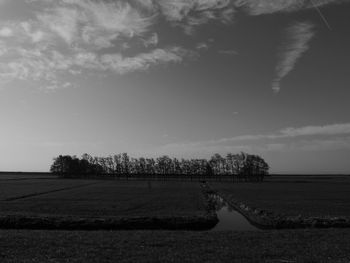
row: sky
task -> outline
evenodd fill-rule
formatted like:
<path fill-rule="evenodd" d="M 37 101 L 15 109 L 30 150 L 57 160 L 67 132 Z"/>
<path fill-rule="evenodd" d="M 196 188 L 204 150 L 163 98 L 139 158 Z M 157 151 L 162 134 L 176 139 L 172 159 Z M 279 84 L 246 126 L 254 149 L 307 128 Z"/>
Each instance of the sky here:
<path fill-rule="evenodd" d="M 261 155 L 270 165 L 272 173 L 350 173 L 350 89 L 350 33 L 349 22 L 350 0 L 88 0 L 0 0 L 0 171 L 48 171 L 54 157 L 62 154 L 104 156 L 124 152 L 136 157 L 143 156 L 153 157 L 164 155 L 181 158 L 208 158 L 215 153 L 223 154 L 244 152 Z"/>

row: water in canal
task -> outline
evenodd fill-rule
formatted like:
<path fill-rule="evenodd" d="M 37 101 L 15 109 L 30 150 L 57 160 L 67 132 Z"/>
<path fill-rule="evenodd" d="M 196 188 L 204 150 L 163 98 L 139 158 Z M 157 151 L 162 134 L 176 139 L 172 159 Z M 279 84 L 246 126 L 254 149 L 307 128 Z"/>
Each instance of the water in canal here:
<path fill-rule="evenodd" d="M 212 197 L 216 204 L 216 212 L 219 220 L 218 224 L 210 231 L 225 231 L 229 230 L 236 231 L 259 231 L 259 229 L 251 224 L 246 218 L 237 211 L 235 210 L 224 201 L 220 196 L 214 194 L 210 196 Z"/>

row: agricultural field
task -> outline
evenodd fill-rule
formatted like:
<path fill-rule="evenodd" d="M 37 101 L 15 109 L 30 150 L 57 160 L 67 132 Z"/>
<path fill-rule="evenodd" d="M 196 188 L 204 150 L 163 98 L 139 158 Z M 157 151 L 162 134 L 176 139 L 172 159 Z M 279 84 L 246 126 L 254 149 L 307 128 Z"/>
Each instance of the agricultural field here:
<path fill-rule="evenodd" d="M 52 178 L 56 178 L 58 177 L 50 173 L 44 173 L 46 172 L 40 173 L 21 172 L 0 172 L 0 182 L 4 181 L 5 180 L 21 180 L 40 179 L 44 179 L 44 178 L 48 179 Z"/>
<path fill-rule="evenodd" d="M 211 187 L 228 198 L 245 204 L 249 206 L 272 212 L 289 216 L 319 217 L 328 216 L 334 217 L 341 216 L 350 217 L 350 176 L 273 176 L 268 178 L 262 183 L 248 183 L 232 184 L 210 183 Z"/>
<path fill-rule="evenodd" d="M 9 229 L 1 228 L 0 233 L 0 262 L 41 262 L 68 262 L 91 262 L 250 262 L 350 262 L 350 248 L 347 242 L 350 237 L 350 229 L 303 229 L 295 230 L 223 231 L 192 231 L 144 230 L 120 231 L 51 230 Z M 91 180 L 69 179 L 27 177 L 17 180 L 9 179 L 0 180 L 0 218 L 7 215 L 22 216 L 33 216 L 45 218 L 53 217 L 74 218 L 146 218 L 163 217 L 168 218 L 204 216 L 207 212 L 206 201 L 199 182 L 159 181 Z M 336 215 L 349 216 L 350 177 L 280 177 L 274 176 L 261 183 L 208 182 L 211 188 L 225 195 L 241 201 L 249 205 L 259 207 L 280 213 L 310 215 Z"/>
<path fill-rule="evenodd" d="M 88 185 L 96 183 L 96 181 L 69 180 L 54 179 L 23 179 L 19 180 L 6 180 L 0 181 L 0 201 L 12 201 L 29 198 L 34 196 L 47 195 L 54 192 L 67 190 L 77 188 L 83 187 Z"/>
<path fill-rule="evenodd" d="M 0 215 L 37 215 L 50 216 L 50 215 L 61 216 L 105 217 L 168 216 L 191 216 L 205 214 L 205 201 L 201 192 L 199 183 L 168 182 L 128 181 L 88 180 L 66 179 L 34 179 L 30 180 L 15 180 L 1 181 L 0 186 Z"/>

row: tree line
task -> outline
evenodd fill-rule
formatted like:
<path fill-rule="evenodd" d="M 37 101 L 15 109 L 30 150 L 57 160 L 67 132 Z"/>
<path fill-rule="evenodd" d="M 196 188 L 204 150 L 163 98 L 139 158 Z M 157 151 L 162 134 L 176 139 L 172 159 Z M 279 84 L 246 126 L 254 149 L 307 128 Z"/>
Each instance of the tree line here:
<path fill-rule="evenodd" d="M 242 152 L 238 154 L 229 153 L 224 157 L 219 154 L 214 154 L 209 160 L 205 159 L 183 159 L 171 158 L 166 155 L 156 158 L 143 158 L 145 157 L 135 158 L 131 157 L 126 153 L 118 154 L 106 157 L 93 157 L 88 154 L 84 154 L 79 158 L 75 156 L 65 155 L 61 155 L 55 158 L 50 170 L 53 173 L 65 177 L 100 176 L 118 176 L 157 175 L 194 175 L 217 176 L 225 175 L 238 176 L 263 176 L 268 174 L 269 166 L 261 156 L 248 154 Z"/>

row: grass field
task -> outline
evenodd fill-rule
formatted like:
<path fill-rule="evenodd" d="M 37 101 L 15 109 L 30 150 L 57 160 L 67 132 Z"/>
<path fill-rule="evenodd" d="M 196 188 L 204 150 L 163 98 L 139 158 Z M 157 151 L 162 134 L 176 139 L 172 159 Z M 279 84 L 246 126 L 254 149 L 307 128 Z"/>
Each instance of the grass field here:
<path fill-rule="evenodd" d="M 41 173 L 37 173 L 33 172 L 34 173 L 26 172 L 0 172 L 0 182 L 4 180 L 25 180 L 38 178 L 42 179 L 43 178 L 56 178 L 58 177 L 50 173 L 44 173 L 46 172 Z"/>
<path fill-rule="evenodd" d="M 0 262 L 126 262 L 265 262 L 274 263 L 317 262 L 348 263 L 350 259 L 350 229 L 342 230 L 329 229 L 327 230 L 292 230 L 249 232 L 233 232 L 229 231 L 217 232 L 169 231 L 42 231 L 16 230 L 0 230 Z"/>
<path fill-rule="evenodd" d="M 101 231 L 11 230 L 1 229 L 0 234 L 0 262 L 221 262 L 289 262 L 350 262 L 350 229 L 268 230 L 264 231 L 244 232 L 220 231 L 216 232 L 200 231 L 170 231 L 158 230 L 138 231 Z M 124 181 L 56 179 L 58 178 L 34 179 L 39 177 L 25 177 L 0 179 L 0 216 L 12 214 L 43 217 L 50 216 L 103 218 L 114 217 L 136 217 L 189 216 L 206 214 L 206 203 L 198 182 Z M 223 183 L 209 182 L 210 186 L 221 193 L 252 206 L 290 215 L 317 216 L 337 215 L 342 216 L 350 216 L 350 177 L 294 177 L 269 177 L 265 183 Z"/>
<path fill-rule="evenodd" d="M 151 216 L 186 216 L 204 214 L 206 210 L 205 202 L 198 183 L 164 182 L 130 181 L 102 181 L 82 180 L 60 179 L 35 179 L 31 180 L 11 181 L 0 182 L 0 214 L 50 215 L 71 216 L 98 217 L 107 217 L 111 216 L 118 217 Z"/>
<path fill-rule="evenodd" d="M 55 191 L 82 187 L 91 184 L 98 183 L 98 181 L 92 181 L 72 180 L 50 179 L 28 179 L 24 180 L 8 180 L 0 181 L 0 201 L 10 200 L 23 199 L 27 197 L 45 194 L 46 193 L 48 194 Z"/>
<path fill-rule="evenodd" d="M 350 177 L 340 176 L 285 176 L 268 177 L 264 183 L 250 183 L 232 184 L 210 183 L 211 187 L 227 197 L 243 203 L 249 206 L 289 216 L 295 216 L 300 215 L 305 217 L 316 216 L 350 216 Z"/>
<path fill-rule="evenodd" d="M 205 202 L 198 182 L 181 182 L 171 181 L 167 182 L 157 181 L 122 181 L 59 179 L 53 177 L 44 179 L 31 179 L 36 176 L 34 174 L 27 177 L 21 175 L 21 180 L 0 180 L 0 214 L 52 215 L 101 217 L 116 216 L 126 217 L 141 216 L 185 216 L 202 214 L 206 212 Z M 210 182 L 211 187 L 227 196 L 250 206 L 286 215 L 319 216 L 350 216 L 350 177 L 340 176 L 269 176 L 264 183 L 222 183 Z M 16 179 L 16 175 L 11 175 Z"/>

